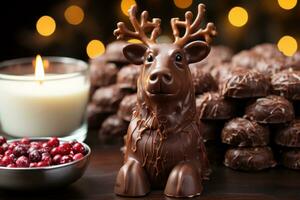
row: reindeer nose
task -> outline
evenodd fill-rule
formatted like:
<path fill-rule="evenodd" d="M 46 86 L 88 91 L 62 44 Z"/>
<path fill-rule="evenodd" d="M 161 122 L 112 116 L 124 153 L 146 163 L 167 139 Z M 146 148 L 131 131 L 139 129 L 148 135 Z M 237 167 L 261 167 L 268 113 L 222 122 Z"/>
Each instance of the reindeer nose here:
<path fill-rule="evenodd" d="M 162 82 L 168 85 L 172 83 L 173 79 L 172 75 L 169 71 L 165 70 L 157 70 L 153 71 L 150 75 L 149 80 L 150 78 L 150 83 L 155 83 L 160 81 L 164 81 Z"/>

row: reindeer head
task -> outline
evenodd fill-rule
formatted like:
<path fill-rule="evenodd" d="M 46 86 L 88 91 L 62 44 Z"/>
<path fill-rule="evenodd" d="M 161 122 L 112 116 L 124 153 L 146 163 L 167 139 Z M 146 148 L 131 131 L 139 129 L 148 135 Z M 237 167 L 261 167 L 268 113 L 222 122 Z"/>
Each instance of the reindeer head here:
<path fill-rule="evenodd" d="M 171 18 L 171 25 L 175 41 L 171 44 L 157 44 L 156 40 L 160 33 L 160 24 L 161 20 L 157 18 L 153 18 L 152 21 L 147 21 L 149 16 L 147 11 L 142 12 L 140 22 L 137 20 L 136 15 L 137 10 L 136 6 L 132 6 L 129 10 L 129 19 L 135 31 L 130 31 L 123 22 L 119 22 L 116 27 L 118 27 L 114 32 L 118 39 L 129 39 L 133 38 L 138 39 L 144 44 L 130 44 L 123 49 L 123 53 L 128 60 L 134 64 L 143 64 L 143 69 L 139 81 L 139 87 L 148 98 L 161 100 L 161 98 L 177 99 L 176 97 L 184 96 L 182 93 L 192 90 L 191 77 L 188 64 L 200 61 L 207 56 L 210 50 L 209 44 L 212 40 L 212 37 L 216 35 L 216 30 L 213 23 L 208 23 L 204 29 L 199 28 L 205 13 L 205 7 L 203 4 L 199 4 L 198 9 L 198 14 L 193 22 L 193 13 L 189 11 L 185 13 L 185 21 L 181 21 L 177 18 Z M 183 36 L 180 36 L 179 28 L 185 28 L 185 32 Z M 148 38 L 147 34 L 151 31 Z"/>

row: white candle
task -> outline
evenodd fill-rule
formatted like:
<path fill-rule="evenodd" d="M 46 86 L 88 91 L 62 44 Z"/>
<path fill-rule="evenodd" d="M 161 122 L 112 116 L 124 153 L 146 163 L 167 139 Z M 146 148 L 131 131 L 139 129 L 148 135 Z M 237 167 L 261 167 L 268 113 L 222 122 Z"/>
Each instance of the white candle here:
<path fill-rule="evenodd" d="M 22 77 L 22 80 L 7 80 L 4 79 L 0 81 L 0 122 L 2 127 L 1 130 L 10 135 L 19 137 L 64 136 L 79 127 L 82 123 L 88 98 L 89 88 L 90 87 L 89 83 L 84 76 L 68 74 L 62 75 L 47 75 L 46 73 L 44 81 L 38 79 L 30 81 L 23 81 L 26 79 L 33 79 L 30 76 Z"/>

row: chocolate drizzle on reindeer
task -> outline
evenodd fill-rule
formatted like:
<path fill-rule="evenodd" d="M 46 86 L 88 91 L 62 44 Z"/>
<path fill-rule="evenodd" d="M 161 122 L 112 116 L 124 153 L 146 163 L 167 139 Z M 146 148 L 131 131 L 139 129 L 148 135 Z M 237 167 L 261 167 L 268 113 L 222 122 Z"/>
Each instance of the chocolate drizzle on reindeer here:
<path fill-rule="evenodd" d="M 137 9 L 134 5 L 129 11 L 129 19 L 135 31 L 129 30 L 122 21 L 117 24 L 118 28 L 114 32 L 118 39 L 129 39 L 133 38 L 141 40 L 144 44 L 128 44 L 123 50 L 125 57 L 133 64 L 143 64 L 142 71 L 137 82 L 137 104 L 128 129 L 126 143 L 125 161 L 118 174 L 115 187 L 115 193 L 124 196 L 144 196 L 153 188 L 165 188 L 164 195 L 175 197 L 190 197 L 198 195 L 202 192 L 202 179 L 208 179 L 210 171 L 202 136 L 196 121 L 196 110 L 193 84 L 188 64 L 200 61 L 207 56 L 210 50 L 209 45 L 216 34 L 216 29 L 212 23 L 208 23 L 204 29 L 199 27 L 204 18 L 205 8 L 204 4 L 199 4 L 198 13 L 194 21 L 191 11 L 185 13 L 185 21 L 181 21 L 177 18 L 170 19 L 175 41 L 171 44 L 157 44 L 156 40 L 160 33 L 160 19 L 155 18 L 150 21 L 148 11 L 141 12 L 140 23 L 136 17 Z M 179 28 L 185 28 L 184 36 L 180 36 Z"/>

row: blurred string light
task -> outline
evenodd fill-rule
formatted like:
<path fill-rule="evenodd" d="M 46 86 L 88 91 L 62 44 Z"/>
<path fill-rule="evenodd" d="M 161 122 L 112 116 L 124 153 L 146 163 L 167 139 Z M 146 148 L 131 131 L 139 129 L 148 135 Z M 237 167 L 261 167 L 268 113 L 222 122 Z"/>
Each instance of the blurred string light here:
<path fill-rule="evenodd" d="M 234 7 L 229 11 L 228 15 L 228 19 L 229 21 L 233 26 L 240 27 L 244 26 L 247 23 L 248 19 L 248 14 L 246 10 L 247 9 L 245 9 L 241 7 Z"/>
<path fill-rule="evenodd" d="M 83 21 L 84 17 L 84 11 L 79 6 L 75 5 L 72 5 L 70 6 L 65 10 L 64 15 L 67 22 L 73 25 L 77 25 L 81 23 Z"/>
<path fill-rule="evenodd" d="M 173 0 L 176 7 L 183 9 L 187 8 L 192 5 L 193 1 L 194 0 Z"/>
<path fill-rule="evenodd" d="M 285 36 L 284 36 L 279 40 L 277 44 L 278 48 L 284 55 L 289 56 L 293 56 L 296 52 L 298 47 L 296 39 L 291 36 L 287 35 Z"/>
<path fill-rule="evenodd" d="M 281 8 L 288 10 L 293 9 L 297 4 L 297 0 L 278 0 L 278 3 Z"/>
<path fill-rule="evenodd" d="M 101 55 L 105 52 L 105 47 L 103 43 L 99 40 L 91 40 L 88 44 L 86 48 L 87 56 L 88 54 L 89 58 L 94 58 Z"/>
<path fill-rule="evenodd" d="M 128 10 L 130 9 L 132 5 L 136 5 L 136 1 L 134 0 L 122 0 L 121 3 L 121 9 L 123 13 L 127 16 L 128 16 Z"/>
<path fill-rule="evenodd" d="M 55 29 L 56 29 L 56 25 L 55 21 L 52 17 L 48 16 L 44 16 L 40 17 L 36 24 L 36 28 L 38 33 L 43 36 L 49 36 L 54 33 Z"/>
<path fill-rule="evenodd" d="M 142 43 L 140 40 L 136 39 L 129 39 L 128 42 L 130 43 L 134 43 L 138 44 Z"/>

